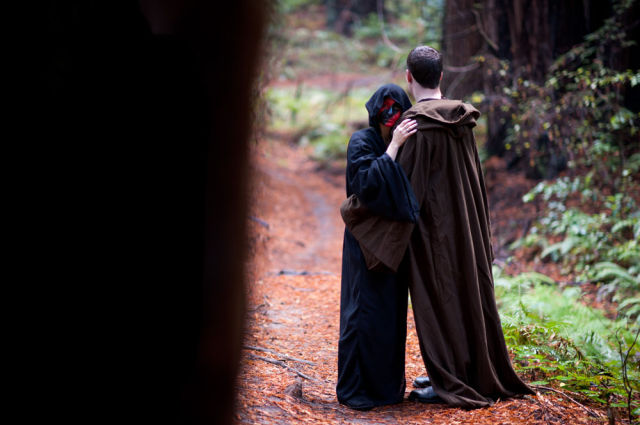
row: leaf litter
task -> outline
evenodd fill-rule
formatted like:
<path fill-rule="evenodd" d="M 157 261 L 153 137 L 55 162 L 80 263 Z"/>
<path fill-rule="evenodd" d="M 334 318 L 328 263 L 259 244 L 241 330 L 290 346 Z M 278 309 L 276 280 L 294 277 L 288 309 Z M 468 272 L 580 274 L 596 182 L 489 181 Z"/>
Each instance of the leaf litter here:
<path fill-rule="evenodd" d="M 597 424 L 607 422 L 605 412 L 598 406 L 594 407 L 597 417 L 589 416 L 582 407 L 553 392 L 499 401 L 489 408 L 465 410 L 438 404 L 422 404 L 405 400 L 399 404 L 375 408 L 366 412 L 355 411 L 338 404 L 335 393 L 337 374 L 337 346 L 339 331 L 340 274 L 343 226 L 338 209 L 344 195 L 344 174 L 319 169 L 303 149 L 277 137 L 268 137 L 252 146 L 251 218 L 248 222 L 250 255 L 247 263 L 248 303 L 245 338 L 237 384 L 236 422 L 240 424 L 290 424 L 303 423 L 326 424 L 352 423 L 357 424 Z M 406 397 L 411 390 L 413 378 L 425 374 L 410 308 L 408 314 L 405 375 L 407 380 Z M 511 202 L 515 203 L 530 183 L 516 178 L 495 175 L 504 172 L 498 164 L 486 174 L 502 180 L 501 187 L 513 183 Z M 500 223 L 513 214 L 518 207 L 502 197 L 495 202 L 504 208 L 492 211 L 494 221 Z M 493 238 L 516 237 L 498 232 Z M 527 210 L 519 209 L 519 214 L 527 214 Z"/>

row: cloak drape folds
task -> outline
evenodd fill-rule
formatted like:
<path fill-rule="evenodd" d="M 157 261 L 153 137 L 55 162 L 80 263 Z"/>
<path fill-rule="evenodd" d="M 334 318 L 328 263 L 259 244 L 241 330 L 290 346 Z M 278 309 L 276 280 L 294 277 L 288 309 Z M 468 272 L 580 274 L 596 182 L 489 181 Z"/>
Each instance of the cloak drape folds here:
<path fill-rule="evenodd" d="M 402 116 L 418 121 L 418 132 L 405 143 L 397 158 L 411 183 L 415 197 L 420 207 L 420 217 L 416 226 L 375 216 L 364 218 L 361 210 L 342 213 L 357 224 L 349 227 L 366 252 L 373 253 L 367 260 L 369 267 L 380 261 L 390 268 L 397 269 L 401 260 L 407 263 L 412 304 L 424 362 L 436 393 L 450 405 L 468 408 L 486 407 L 498 399 L 533 392 L 518 377 L 511 366 L 494 297 L 491 263 L 493 259 L 486 189 L 472 129 L 480 113 L 470 105 L 452 100 L 429 100 L 418 103 Z M 409 253 L 406 259 L 389 253 L 405 252 Z M 393 241 L 385 246 L 378 245 L 379 240 Z"/>
<path fill-rule="evenodd" d="M 340 316 L 340 336 L 338 350 L 338 380 L 336 389 L 338 400 L 351 408 L 366 409 L 380 405 L 396 403 L 403 400 L 405 388 L 404 370 L 408 289 L 406 273 L 401 276 L 389 272 L 381 273 L 368 270 L 359 244 L 349 231 L 345 230 L 343 250 Z M 399 86 L 389 85 L 379 89 L 367 104 L 372 127 L 355 132 L 349 141 L 346 183 L 347 196 L 357 195 L 370 213 L 380 214 L 392 220 L 418 220 L 419 209 L 406 176 L 399 165 L 385 154 L 386 146 L 380 135 L 375 115 L 381 106 L 385 96 L 392 96 L 406 111 L 410 106 L 408 98 Z"/>

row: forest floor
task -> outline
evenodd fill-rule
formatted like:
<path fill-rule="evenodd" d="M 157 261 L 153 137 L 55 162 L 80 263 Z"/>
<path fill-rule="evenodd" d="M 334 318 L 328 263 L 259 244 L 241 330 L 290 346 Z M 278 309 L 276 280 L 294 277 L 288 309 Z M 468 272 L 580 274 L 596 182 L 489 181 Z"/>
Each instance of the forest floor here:
<path fill-rule="evenodd" d="M 606 412 L 597 406 L 586 406 L 570 400 L 571 394 L 564 392 L 540 392 L 535 396 L 503 400 L 488 408 L 468 411 L 439 404 L 428 405 L 408 401 L 363 412 L 352 410 L 338 403 L 335 393 L 337 374 L 337 346 L 339 334 L 339 307 L 342 240 L 344 227 L 339 212 L 339 205 L 345 196 L 344 169 L 340 167 L 320 167 L 308 157 L 306 150 L 291 144 L 288 136 L 271 134 L 252 146 L 253 185 L 249 229 L 251 251 L 248 266 L 248 307 L 246 331 L 237 388 L 238 395 L 236 421 L 242 424 L 332 423 L 378 424 L 391 423 L 416 424 L 584 424 L 607 423 Z M 541 271 L 558 281 L 571 280 L 572 276 L 563 276 L 552 265 L 528 261 L 525 255 L 509 263 L 507 246 L 523 234 L 536 214 L 535 206 L 522 203 L 521 198 L 535 183 L 522 175 L 507 172 L 503 160 L 491 159 L 485 164 L 492 216 L 494 244 L 497 260 L 506 264 L 506 269 L 515 273 L 526 270 Z M 407 397 L 413 378 L 425 374 L 412 315 L 409 308 L 406 354 Z"/>

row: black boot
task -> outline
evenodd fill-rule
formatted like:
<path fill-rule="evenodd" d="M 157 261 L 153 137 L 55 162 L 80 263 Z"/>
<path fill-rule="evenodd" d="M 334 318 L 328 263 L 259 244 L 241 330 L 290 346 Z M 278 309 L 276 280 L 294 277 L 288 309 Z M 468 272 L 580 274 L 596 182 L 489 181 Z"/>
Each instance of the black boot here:
<path fill-rule="evenodd" d="M 444 402 L 435 392 L 432 387 L 426 387 L 428 388 L 423 388 L 412 390 L 409 396 L 409 401 L 418 401 L 424 403 L 436 403 L 443 404 Z"/>
<path fill-rule="evenodd" d="M 425 388 L 431 386 L 431 382 L 429 377 L 427 376 L 422 376 L 415 378 L 413 382 L 413 386 L 417 388 Z"/>

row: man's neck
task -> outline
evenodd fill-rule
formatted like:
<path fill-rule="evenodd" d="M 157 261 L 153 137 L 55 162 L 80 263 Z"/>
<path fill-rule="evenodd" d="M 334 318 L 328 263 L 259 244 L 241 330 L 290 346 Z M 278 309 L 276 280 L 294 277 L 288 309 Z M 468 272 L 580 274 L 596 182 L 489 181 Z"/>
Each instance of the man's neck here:
<path fill-rule="evenodd" d="M 423 99 L 441 99 L 442 95 L 439 86 L 434 89 L 425 88 L 416 84 L 414 87 L 413 94 L 416 101 L 417 102 Z"/>

